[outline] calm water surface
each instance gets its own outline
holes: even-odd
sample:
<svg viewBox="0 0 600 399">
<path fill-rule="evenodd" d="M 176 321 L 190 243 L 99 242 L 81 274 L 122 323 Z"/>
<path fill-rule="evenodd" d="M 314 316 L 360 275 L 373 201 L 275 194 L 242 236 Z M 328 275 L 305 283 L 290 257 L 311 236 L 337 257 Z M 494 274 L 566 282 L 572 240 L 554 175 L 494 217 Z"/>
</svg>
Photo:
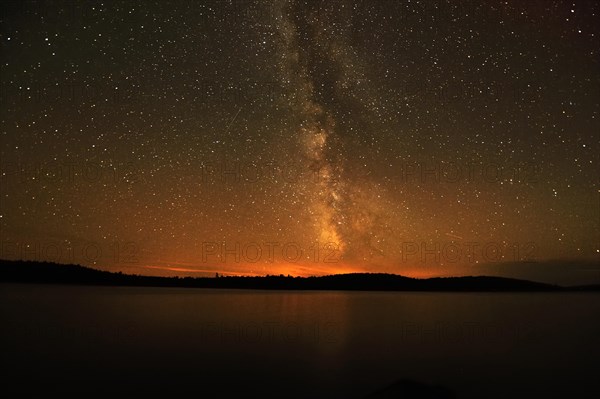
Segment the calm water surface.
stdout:
<svg viewBox="0 0 600 399">
<path fill-rule="evenodd" d="M 242 389 L 250 397 L 361 398 L 402 378 L 448 387 L 460 398 L 555 397 L 595 397 L 600 391 L 600 294 L 525 294 L 321 292 L 283 292 L 162 288 L 61 286 L 1 284 L 0 291 L 2 389 L 24 393 L 41 390 L 90 395 L 198 392 L 198 397 L 231 396 Z"/>
</svg>

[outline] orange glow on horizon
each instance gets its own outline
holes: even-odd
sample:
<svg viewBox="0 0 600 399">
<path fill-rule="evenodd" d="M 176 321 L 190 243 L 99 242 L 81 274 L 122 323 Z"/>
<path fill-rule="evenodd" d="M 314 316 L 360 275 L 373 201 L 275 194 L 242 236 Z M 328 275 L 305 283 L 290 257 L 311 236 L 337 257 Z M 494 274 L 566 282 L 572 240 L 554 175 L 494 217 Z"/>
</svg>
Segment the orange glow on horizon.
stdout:
<svg viewBox="0 0 600 399">
<path fill-rule="evenodd" d="M 323 276 L 327 275 L 370 272 L 364 268 L 358 268 L 350 265 L 340 264 L 324 265 L 320 267 L 298 263 L 284 263 L 263 265 L 249 264 L 237 264 L 232 268 L 218 267 L 213 268 L 199 267 L 191 262 L 161 261 L 137 266 L 132 268 L 131 266 L 120 268 L 124 273 L 131 273 L 134 268 L 136 273 L 159 276 L 164 276 L 199 277 L 199 275 L 208 276 L 213 276 L 217 273 L 224 276 L 255 276 L 280 275 L 298 277 Z"/>
<path fill-rule="evenodd" d="M 298 263 L 284 263 L 264 265 L 248 264 L 238 264 L 234 267 L 228 268 L 221 267 L 209 268 L 201 268 L 192 263 L 172 261 L 174 262 L 157 262 L 135 268 L 143 274 L 162 276 L 199 277 L 212 277 L 217 273 L 223 276 L 256 276 L 279 275 L 298 277 L 304 277 L 359 273 L 384 273 L 395 274 L 413 278 L 449 277 L 449 276 L 466 275 L 459 272 L 463 269 L 428 268 L 416 267 L 406 267 L 399 271 L 394 269 L 388 265 L 375 268 L 365 264 L 362 268 L 354 265 L 335 263 L 330 265 L 316 266 Z"/>
</svg>

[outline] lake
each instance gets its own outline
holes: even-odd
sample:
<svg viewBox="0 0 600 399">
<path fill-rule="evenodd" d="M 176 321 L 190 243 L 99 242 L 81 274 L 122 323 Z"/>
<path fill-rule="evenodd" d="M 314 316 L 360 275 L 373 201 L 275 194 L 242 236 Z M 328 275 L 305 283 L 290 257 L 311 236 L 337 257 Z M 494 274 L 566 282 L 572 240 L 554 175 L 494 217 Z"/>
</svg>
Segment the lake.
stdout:
<svg viewBox="0 0 600 399">
<path fill-rule="evenodd" d="M 250 397 L 281 398 L 362 398 L 401 379 L 442 386 L 454 392 L 458 398 L 596 397 L 600 390 L 600 295 L 592 293 L 415 293 L 393 292 L 302 292 L 160 288 L 0 284 L 2 389 L 27 394 L 52 391 L 81 395 L 127 395 L 196 392 L 198 397 L 239 397 L 240 390 Z"/>
</svg>

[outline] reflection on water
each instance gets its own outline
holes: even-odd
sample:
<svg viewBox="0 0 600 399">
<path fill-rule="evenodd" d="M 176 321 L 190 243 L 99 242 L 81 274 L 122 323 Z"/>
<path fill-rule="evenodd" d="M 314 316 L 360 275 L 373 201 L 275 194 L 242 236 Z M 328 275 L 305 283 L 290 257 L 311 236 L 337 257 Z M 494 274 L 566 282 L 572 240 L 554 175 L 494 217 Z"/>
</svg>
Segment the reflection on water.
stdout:
<svg viewBox="0 0 600 399">
<path fill-rule="evenodd" d="M 538 294 L 311 292 L 285 292 L 115 287 L 85 287 L 0 284 L 2 374 L 6 381 L 23 392 L 40 387 L 65 391 L 106 393 L 183 392 L 226 396 L 243 390 L 248 396 L 315 398 L 363 398 L 402 379 L 437 386 L 453 391 L 459 398 L 551 397 L 594 397 L 600 390 L 596 377 L 600 356 L 600 302 L 597 294 Z"/>
</svg>

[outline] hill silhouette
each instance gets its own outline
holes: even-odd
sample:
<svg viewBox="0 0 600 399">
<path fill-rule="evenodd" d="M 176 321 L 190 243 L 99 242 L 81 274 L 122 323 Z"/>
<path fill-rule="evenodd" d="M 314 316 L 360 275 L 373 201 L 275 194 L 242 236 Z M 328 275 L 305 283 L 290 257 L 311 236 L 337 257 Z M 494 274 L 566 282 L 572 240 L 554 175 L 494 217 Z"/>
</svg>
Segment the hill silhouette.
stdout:
<svg viewBox="0 0 600 399">
<path fill-rule="evenodd" d="M 566 287 L 510 278 L 482 276 L 451 277 L 420 279 L 391 274 L 373 273 L 362 273 L 344 274 L 314 277 L 271 276 L 257 277 L 252 276 L 200 277 L 162 277 L 125 274 L 98 270 L 78 265 L 66 265 L 47 262 L 0 260 L 0 282 L 73 284 L 94 285 L 176 287 L 280 290 L 351 290 L 374 291 L 455 291 L 459 292 L 496 291 L 579 291 L 600 290 L 600 286 Z"/>
</svg>

